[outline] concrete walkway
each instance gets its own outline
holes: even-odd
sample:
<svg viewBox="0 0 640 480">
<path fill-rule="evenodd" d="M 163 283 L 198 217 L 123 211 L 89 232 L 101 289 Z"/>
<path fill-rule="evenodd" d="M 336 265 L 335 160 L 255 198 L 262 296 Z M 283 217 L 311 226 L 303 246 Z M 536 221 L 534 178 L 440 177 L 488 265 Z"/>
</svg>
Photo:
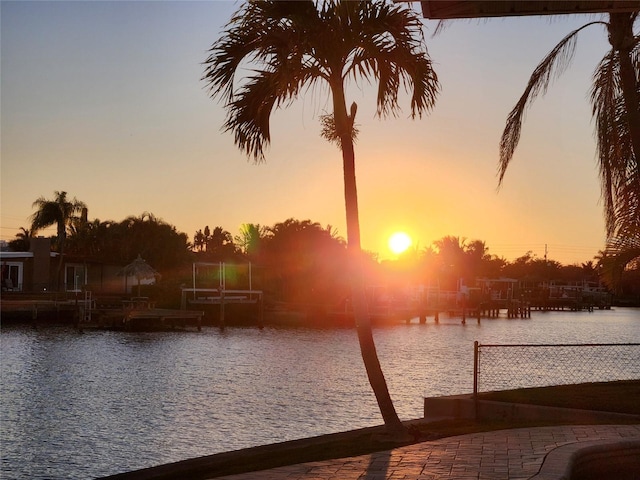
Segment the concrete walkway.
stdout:
<svg viewBox="0 0 640 480">
<path fill-rule="evenodd" d="M 549 479 L 562 477 L 552 472 L 563 472 L 568 460 L 567 456 L 553 455 L 554 451 L 558 452 L 566 445 L 574 445 L 581 441 L 585 446 L 604 441 L 624 442 L 630 439 L 640 443 L 640 425 L 590 425 L 586 426 L 561 426 L 515 429 L 497 431 L 456 436 L 362 456 L 300 464 L 255 472 L 219 477 L 226 480 L 433 480 L 443 479 L 468 480 L 514 480 L 540 478 Z"/>
</svg>

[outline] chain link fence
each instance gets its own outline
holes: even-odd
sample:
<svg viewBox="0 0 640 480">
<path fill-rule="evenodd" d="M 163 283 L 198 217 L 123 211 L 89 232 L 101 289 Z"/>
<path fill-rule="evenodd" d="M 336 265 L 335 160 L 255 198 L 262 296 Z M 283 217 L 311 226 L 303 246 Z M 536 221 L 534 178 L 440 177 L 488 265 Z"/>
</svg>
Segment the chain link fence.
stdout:
<svg viewBox="0 0 640 480">
<path fill-rule="evenodd" d="M 474 346 L 474 393 L 500 390 L 593 382 L 640 379 L 640 343 L 612 344 L 492 344 L 482 345 L 475 341 Z"/>
</svg>

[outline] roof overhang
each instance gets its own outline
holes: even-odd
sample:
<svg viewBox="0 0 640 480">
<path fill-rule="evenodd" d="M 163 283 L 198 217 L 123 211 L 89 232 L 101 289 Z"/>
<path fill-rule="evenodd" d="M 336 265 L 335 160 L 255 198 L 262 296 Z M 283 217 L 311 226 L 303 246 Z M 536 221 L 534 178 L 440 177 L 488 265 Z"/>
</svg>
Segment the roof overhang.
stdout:
<svg viewBox="0 0 640 480">
<path fill-rule="evenodd" d="M 5 260 L 14 259 L 33 258 L 33 252 L 21 252 L 7 251 L 3 251 L 5 252 L 0 252 L 0 259 Z"/>
<path fill-rule="evenodd" d="M 31 252 L 22 252 L 6 251 L 2 251 L 0 254 L 0 259 L 4 260 L 19 259 L 33 258 L 35 253 Z M 56 257 L 60 254 L 56 252 L 50 252 L 50 257 L 52 258 Z"/>
<path fill-rule="evenodd" d="M 443 20 L 454 19 L 534 15 L 551 15 L 584 14 L 640 11 L 640 0 L 591 0 L 573 1 L 551 0 L 518 1 L 482 0 L 478 1 L 472 0 L 425 0 L 420 2 L 422 8 L 423 16 L 428 19 Z"/>
</svg>

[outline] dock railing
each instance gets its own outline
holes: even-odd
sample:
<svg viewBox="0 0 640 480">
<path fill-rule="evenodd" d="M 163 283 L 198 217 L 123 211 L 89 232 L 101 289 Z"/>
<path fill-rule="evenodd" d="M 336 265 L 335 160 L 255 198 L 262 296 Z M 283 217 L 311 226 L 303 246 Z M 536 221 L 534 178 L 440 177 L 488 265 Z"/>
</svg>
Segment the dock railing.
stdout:
<svg viewBox="0 0 640 480">
<path fill-rule="evenodd" d="M 477 340 L 474 344 L 474 398 L 479 392 L 569 384 L 640 379 L 640 343 L 547 344 L 480 344 Z"/>
</svg>

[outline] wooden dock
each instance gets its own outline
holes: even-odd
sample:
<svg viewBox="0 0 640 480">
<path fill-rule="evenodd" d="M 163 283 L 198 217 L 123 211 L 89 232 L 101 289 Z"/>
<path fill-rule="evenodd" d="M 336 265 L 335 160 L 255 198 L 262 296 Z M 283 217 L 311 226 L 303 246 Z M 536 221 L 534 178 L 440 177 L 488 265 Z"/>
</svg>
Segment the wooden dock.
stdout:
<svg viewBox="0 0 640 480">
<path fill-rule="evenodd" d="M 158 331 L 182 329 L 194 327 L 201 331 L 204 311 L 162 309 L 158 308 L 133 308 L 111 309 L 96 309 L 91 312 L 90 318 L 78 322 L 78 329 L 93 328 L 99 328 L 130 331 Z"/>
<path fill-rule="evenodd" d="M 61 296 L 57 298 L 50 295 L 26 296 L 20 299 L 16 298 L 3 299 L 1 303 L 3 321 L 26 323 L 36 326 L 46 324 L 63 324 L 74 325 L 80 330 L 88 329 L 141 330 L 153 331 L 179 329 L 194 327 L 201 331 L 204 312 L 200 310 L 183 310 L 158 308 L 145 297 L 136 297 L 128 299 L 114 298 L 106 301 L 93 298 L 90 292 L 84 292 L 81 296 L 75 297 Z"/>
<path fill-rule="evenodd" d="M 121 305 L 101 305 L 102 308 L 98 308 L 97 304 L 91 304 L 88 309 L 82 309 L 77 328 L 104 328 L 129 331 L 150 331 L 184 329 L 188 327 L 196 327 L 199 332 L 202 326 L 203 311 L 167 309 L 163 308 L 156 308 L 155 303 L 150 301 L 147 297 L 134 297 L 121 300 Z"/>
<path fill-rule="evenodd" d="M 261 290 L 245 289 L 205 288 L 182 288 L 181 297 L 181 311 L 189 311 L 188 306 L 195 306 L 199 308 L 212 307 L 218 310 L 220 327 L 225 325 L 225 310 L 227 305 L 253 305 L 256 309 L 257 322 L 259 326 L 263 326 L 264 316 L 264 308 L 263 293 Z"/>
<path fill-rule="evenodd" d="M 369 309 L 372 316 L 391 319 L 404 318 L 408 322 L 417 317 L 424 324 L 430 316 L 437 324 L 442 314 L 461 319 L 464 324 L 467 319 L 496 318 L 502 316 L 509 318 L 530 318 L 532 310 L 547 311 L 592 311 L 596 309 L 611 309 L 611 295 L 602 290 L 580 286 L 554 286 L 532 290 L 521 288 L 516 280 L 510 279 L 480 281 L 478 287 L 466 287 L 457 291 L 445 291 L 436 287 L 416 286 L 395 291 L 379 287 L 368 291 Z"/>
<path fill-rule="evenodd" d="M 41 322 L 72 323 L 77 316 L 80 309 L 84 304 L 83 300 L 70 299 L 65 297 L 58 299 L 50 295 L 33 297 L 26 296 L 20 299 L 14 298 L 3 298 L 1 304 L 1 313 L 3 322 L 28 322 L 32 323 Z"/>
<path fill-rule="evenodd" d="M 123 298 L 119 296 L 93 298 L 91 292 L 2 295 L 2 321 L 38 324 L 74 324 L 80 329 L 98 328 L 124 330 L 168 330 L 194 327 L 200 330 L 204 322 L 225 327 L 225 314 L 231 320 L 228 324 L 264 326 L 266 314 L 268 323 L 294 325 L 353 326 L 355 321 L 348 297 L 338 305 L 270 305 L 265 315 L 264 296 L 262 290 L 244 289 L 226 289 L 222 283 L 219 288 L 182 288 L 180 310 L 159 308 L 146 297 Z M 563 310 L 588 311 L 611 308 L 611 296 L 605 292 L 569 286 L 563 286 L 534 290 L 516 289 L 513 280 L 502 282 L 508 287 L 501 290 L 476 287 L 467 288 L 463 291 L 446 291 L 433 287 L 421 286 L 399 289 L 380 287 L 369 289 L 367 295 L 371 320 L 374 324 L 410 323 L 416 319 L 425 324 L 430 317 L 438 324 L 442 315 L 458 319 L 464 324 L 468 319 L 480 322 L 481 318 L 530 318 L 532 310 L 545 311 Z"/>
</svg>

